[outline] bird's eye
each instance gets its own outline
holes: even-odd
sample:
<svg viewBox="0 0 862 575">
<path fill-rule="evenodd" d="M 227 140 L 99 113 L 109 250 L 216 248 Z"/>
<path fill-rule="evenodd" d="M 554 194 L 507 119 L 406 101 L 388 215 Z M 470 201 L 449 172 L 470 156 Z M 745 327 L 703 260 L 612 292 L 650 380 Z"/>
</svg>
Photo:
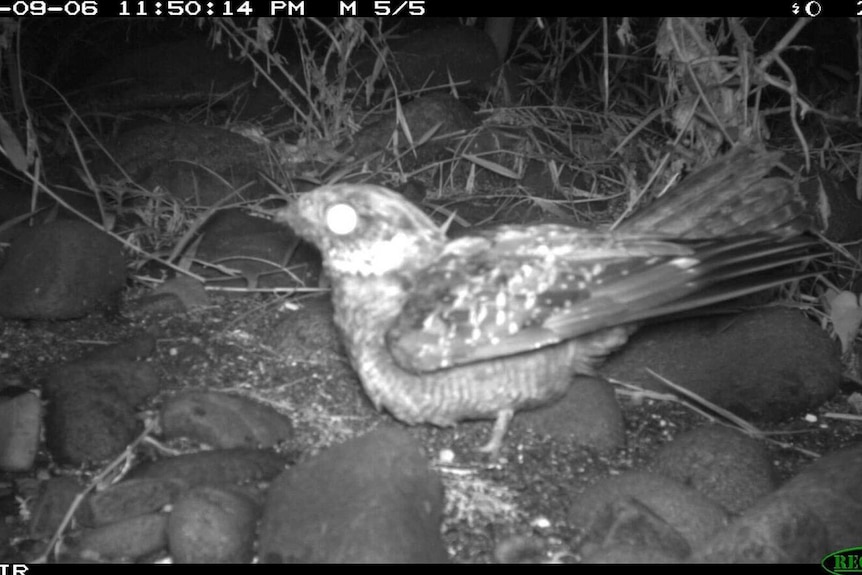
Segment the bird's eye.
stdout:
<svg viewBox="0 0 862 575">
<path fill-rule="evenodd" d="M 336 204 L 329 207 L 326 211 L 325 217 L 327 226 L 330 231 L 337 235 L 346 235 L 352 233 L 356 228 L 358 224 L 358 215 L 354 208 L 346 204 Z"/>
</svg>

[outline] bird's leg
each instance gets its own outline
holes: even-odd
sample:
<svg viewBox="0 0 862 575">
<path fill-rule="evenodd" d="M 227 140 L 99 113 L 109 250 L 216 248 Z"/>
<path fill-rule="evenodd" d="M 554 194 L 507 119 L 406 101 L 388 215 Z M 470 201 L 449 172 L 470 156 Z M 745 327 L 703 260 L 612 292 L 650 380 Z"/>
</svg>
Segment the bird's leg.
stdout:
<svg viewBox="0 0 862 575">
<path fill-rule="evenodd" d="M 478 449 L 480 452 L 489 453 L 494 459 L 498 456 L 503 444 L 503 440 L 514 414 L 514 409 L 501 409 L 498 413 L 495 421 L 490 440 L 484 445 Z"/>
</svg>

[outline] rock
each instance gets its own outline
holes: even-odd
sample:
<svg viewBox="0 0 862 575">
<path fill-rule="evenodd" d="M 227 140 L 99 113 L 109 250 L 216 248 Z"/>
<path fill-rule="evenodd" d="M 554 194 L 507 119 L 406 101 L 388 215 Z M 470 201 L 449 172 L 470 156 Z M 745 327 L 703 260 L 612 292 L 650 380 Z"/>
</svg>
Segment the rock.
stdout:
<svg viewBox="0 0 862 575">
<path fill-rule="evenodd" d="M 85 486 L 72 477 L 59 476 L 61 477 L 53 477 L 42 483 L 38 497 L 33 506 L 29 526 L 30 535 L 39 538 L 50 537 L 57 530 L 78 494 L 84 491 Z"/>
<path fill-rule="evenodd" d="M 185 437 L 206 443 L 212 447 L 227 449 L 238 447 L 257 448 L 269 448 L 292 438 L 294 434 L 291 420 L 271 407 L 243 397 L 213 392 L 187 392 L 171 399 L 164 404 L 161 411 L 161 423 L 164 434 L 167 438 Z"/>
<path fill-rule="evenodd" d="M 440 533 L 443 504 L 443 490 L 439 478 L 429 470 L 427 461 L 415 441 L 401 429 L 382 428 L 329 449 L 285 472 L 270 487 L 260 531 L 259 554 L 261 562 L 274 563 L 440 563 L 449 560 Z"/>
<path fill-rule="evenodd" d="M 520 536 L 515 535 L 506 538 L 500 541 L 495 545 L 494 554 L 494 558 L 497 563 L 504 564 L 540 564 L 546 555 L 546 543 L 538 537 Z"/>
<path fill-rule="evenodd" d="M 80 395 L 87 391 L 105 391 L 114 393 L 131 406 L 137 406 L 160 391 L 161 385 L 157 372 L 151 364 L 144 362 L 125 360 L 115 358 L 110 361 L 94 361 L 84 360 L 64 365 L 52 371 L 44 384 L 44 390 L 50 399 L 65 393 Z"/>
<path fill-rule="evenodd" d="M 48 448 L 59 461 L 76 464 L 104 460 L 121 453 L 143 428 L 136 416 L 135 407 L 158 391 L 160 385 L 156 372 L 149 363 L 130 361 L 82 361 L 55 369 L 46 380 L 44 388 L 48 402 L 46 421 L 46 436 Z"/>
<path fill-rule="evenodd" d="M 241 493 L 213 487 L 203 486 L 188 491 L 176 502 L 171 513 L 168 526 L 168 539 L 170 552 L 175 563 L 249 563 L 253 557 L 256 531 L 255 526 L 260 513 L 256 503 Z"/>
<path fill-rule="evenodd" d="M 9 471 L 25 471 L 31 468 L 38 450 L 40 441 L 42 407 L 40 398 L 33 393 L 25 392 L 11 398 L 0 399 L 0 470 Z"/>
<path fill-rule="evenodd" d="M 76 544 L 72 546 L 73 554 L 83 558 L 104 560 L 135 559 L 160 551 L 166 547 L 168 518 L 167 514 L 153 513 L 118 522 L 102 527 L 83 531 Z"/>
<path fill-rule="evenodd" d="M 417 98 L 402 107 L 402 113 L 413 137 L 417 139 L 437 126 L 436 136 L 468 131 L 476 126 L 477 122 L 470 110 L 458 100 L 446 94 L 433 94 Z M 355 135 L 352 144 L 345 149 L 355 157 L 362 158 L 388 149 L 393 131 L 400 130 L 394 111 L 390 116 L 365 127 Z M 402 158 L 402 162 L 406 162 L 405 166 L 424 165 L 437 159 L 451 143 L 444 140 L 429 142 Z M 402 138 L 402 148 L 406 149 L 411 144 Z"/>
<path fill-rule="evenodd" d="M 161 123 L 136 127 L 122 134 L 107 146 L 113 158 L 136 183 L 150 190 L 158 186 L 166 190 L 174 197 L 194 205 L 211 206 L 231 195 L 238 201 L 265 197 L 270 192 L 258 178 L 258 171 L 265 171 L 267 159 L 263 147 L 240 134 L 223 129 L 201 125 Z M 115 179 L 123 177 L 112 162 L 100 161 L 94 167 L 98 177 Z M 234 196 L 236 189 L 243 189 L 242 193 Z"/>
<path fill-rule="evenodd" d="M 494 82 L 494 74 L 501 64 L 492 40 L 486 33 L 476 27 L 449 25 L 417 31 L 391 43 L 391 49 L 404 83 L 409 90 L 415 90 L 429 86 L 447 86 L 452 82 L 467 82 L 466 86 L 459 86 L 460 91 L 481 91 Z M 417 138 L 417 132 L 412 133 Z"/>
<path fill-rule="evenodd" d="M 521 413 L 515 417 L 526 423 L 538 432 L 565 441 L 570 441 L 601 453 L 608 453 L 624 445 L 625 437 L 623 417 L 612 386 L 600 379 L 587 377 L 575 377 L 565 397 L 556 403 L 546 407 Z"/>
<path fill-rule="evenodd" d="M 131 406 L 137 406 L 159 392 L 161 386 L 158 375 L 152 364 L 140 361 L 129 361 L 116 358 L 110 361 L 94 361 L 84 360 L 64 365 L 52 371 L 45 382 L 44 391 L 51 398 L 64 393 L 79 394 L 89 390 L 100 391 L 107 391 L 115 393 Z"/>
<path fill-rule="evenodd" d="M 693 559 L 713 563 L 816 563 L 831 550 L 828 546 L 826 528 L 818 516 L 795 501 L 785 498 L 771 498 L 748 510 L 725 529 L 718 533 L 695 552 Z"/>
<path fill-rule="evenodd" d="M 665 477 L 647 472 L 633 471 L 618 476 L 614 476 L 603 482 L 590 487 L 572 502 L 569 513 L 569 521 L 572 525 L 583 526 L 590 534 L 594 525 L 601 531 L 607 506 L 620 501 L 633 500 L 642 505 L 679 533 L 691 547 L 699 546 L 726 524 L 728 517 L 726 511 L 703 495 L 689 487 Z M 606 538 L 601 533 L 598 539 Z"/>
<path fill-rule="evenodd" d="M 78 220 L 60 220 L 25 230 L 14 241 L 0 270 L 0 316 L 25 319 L 69 319 L 83 316 L 101 306 L 113 305 L 113 299 L 125 283 L 125 262 L 120 243 L 91 225 Z"/>
<path fill-rule="evenodd" d="M 688 541 L 670 524 L 637 499 L 629 498 L 611 502 L 598 513 L 589 528 L 589 537 L 582 545 L 580 550 L 586 563 L 611 563 L 620 561 L 629 562 L 633 557 L 649 558 L 660 557 L 679 561 L 686 558 L 692 552 Z"/>
<path fill-rule="evenodd" d="M 673 564 L 685 562 L 674 556 L 663 553 L 659 550 L 638 548 L 626 546 L 615 546 L 604 548 L 593 554 L 583 559 L 583 563 L 602 564 Z"/>
<path fill-rule="evenodd" d="M 104 461 L 121 453 L 135 438 L 142 429 L 140 422 L 135 419 L 135 410 L 116 393 L 106 390 L 89 390 L 83 395 L 68 393 L 52 397 L 48 405 L 46 424 L 47 445 L 53 456 L 62 463 L 75 464 Z"/>
<path fill-rule="evenodd" d="M 126 479 L 174 479 L 179 480 L 190 486 L 234 484 L 271 479 L 283 471 L 289 460 L 285 457 L 270 451 L 237 448 L 192 453 L 145 463 L 133 469 Z"/>
<path fill-rule="evenodd" d="M 316 248 L 296 237 L 290 228 L 267 219 L 250 215 L 238 209 L 218 210 L 201 229 L 203 237 L 197 248 L 196 258 L 238 271 L 238 277 L 228 276 L 210 266 L 193 270 L 211 279 L 212 285 L 257 288 L 314 286 L 318 284 L 322 268 L 320 256 Z"/>
<path fill-rule="evenodd" d="M 862 443 L 857 443 L 823 457 L 802 470 L 797 476 L 750 508 L 696 552 L 695 558 L 706 561 L 782 563 L 819 562 L 826 554 L 840 549 L 857 546 L 862 532 L 862 496 L 859 489 L 859 478 L 862 474 Z"/>
<path fill-rule="evenodd" d="M 702 427 L 680 435 L 660 449 L 650 467 L 654 471 L 694 488 L 733 513 L 738 513 L 749 507 L 753 502 L 777 488 L 775 475 L 769 454 L 761 442 L 726 426 L 716 424 Z"/>
<path fill-rule="evenodd" d="M 327 295 L 303 299 L 296 302 L 302 307 L 287 314 L 275 329 L 272 337 L 274 347 L 283 358 L 291 362 L 332 365 L 340 361 L 347 366 L 347 359 L 338 330 L 334 322 L 331 296 Z"/>
<path fill-rule="evenodd" d="M 166 281 L 155 289 L 152 294 L 153 296 L 174 295 L 181 302 L 183 311 L 209 306 L 210 304 L 210 299 L 203 284 L 197 280 L 187 276 L 177 276 Z"/>
<path fill-rule="evenodd" d="M 182 481 L 167 479 L 138 479 L 122 481 L 111 486 L 106 490 L 90 494 L 79 510 L 79 519 L 82 524 L 89 527 L 98 527 L 143 515 L 160 511 L 179 496 L 187 487 Z"/>
<path fill-rule="evenodd" d="M 667 393 L 668 388 L 647 373 L 647 368 L 745 419 L 761 422 L 775 422 L 817 407 L 836 393 L 843 369 L 837 347 L 820 327 L 799 312 L 777 308 L 771 308 L 736 315 L 683 320 L 641 328 L 623 349 L 612 356 L 600 371 L 605 376 Z"/>
<path fill-rule="evenodd" d="M 824 456 L 803 469 L 800 473 L 773 494 L 776 499 L 787 499 L 801 503 L 813 513 L 818 516 L 827 529 L 827 547 L 822 554 L 832 551 L 859 545 L 862 534 L 862 492 L 859 488 L 859 481 L 862 476 L 862 441 Z"/>
</svg>

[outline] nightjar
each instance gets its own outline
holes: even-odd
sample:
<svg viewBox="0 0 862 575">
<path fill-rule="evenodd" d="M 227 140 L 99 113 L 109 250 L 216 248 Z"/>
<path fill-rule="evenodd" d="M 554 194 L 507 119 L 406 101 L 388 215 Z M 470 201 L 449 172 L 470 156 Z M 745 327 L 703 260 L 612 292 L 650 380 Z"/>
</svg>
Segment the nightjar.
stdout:
<svg viewBox="0 0 862 575">
<path fill-rule="evenodd" d="M 351 361 L 373 403 L 405 423 L 450 426 L 467 419 L 495 419 L 495 426 L 485 451 L 498 452 L 513 412 L 546 404 L 564 395 L 575 374 L 589 374 L 606 355 L 623 345 L 642 320 L 697 308 L 772 287 L 801 276 L 786 267 L 805 260 L 814 241 L 798 235 L 807 227 L 803 204 L 788 180 L 764 177 L 780 160 L 780 155 L 740 147 L 690 177 L 613 231 L 584 230 L 562 225 L 508 225 L 452 240 L 424 212 L 397 193 L 375 185 L 349 184 L 325 186 L 304 194 L 276 216 L 320 249 L 331 283 L 336 322 Z"/>
</svg>

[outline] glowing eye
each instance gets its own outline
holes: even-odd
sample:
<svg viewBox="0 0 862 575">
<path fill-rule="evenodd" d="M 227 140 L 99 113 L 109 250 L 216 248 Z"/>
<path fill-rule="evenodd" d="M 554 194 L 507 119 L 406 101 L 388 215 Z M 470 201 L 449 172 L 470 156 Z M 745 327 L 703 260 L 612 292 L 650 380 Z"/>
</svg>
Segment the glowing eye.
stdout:
<svg viewBox="0 0 862 575">
<path fill-rule="evenodd" d="M 351 233 L 356 229 L 358 222 L 358 216 L 355 210 L 350 206 L 346 204 L 336 204 L 327 209 L 325 216 L 326 218 L 326 224 L 330 231 L 338 235 L 345 235 Z"/>
</svg>

